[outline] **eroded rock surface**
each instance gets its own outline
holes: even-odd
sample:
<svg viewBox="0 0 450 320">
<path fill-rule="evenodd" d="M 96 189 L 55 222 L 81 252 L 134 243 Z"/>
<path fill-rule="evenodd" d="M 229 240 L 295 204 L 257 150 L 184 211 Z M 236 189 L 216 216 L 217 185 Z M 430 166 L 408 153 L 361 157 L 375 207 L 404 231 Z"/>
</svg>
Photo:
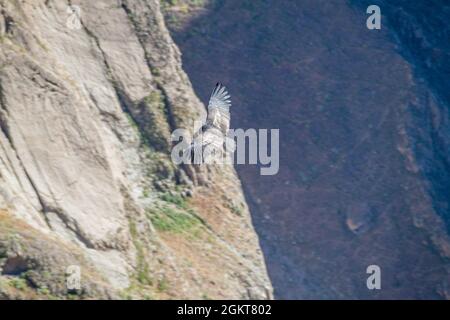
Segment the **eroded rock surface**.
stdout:
<svg viewBox="0 0 450 320">
<path fill-rule="evenodd" d="M 47 296 L 66 297 L 64 272 L 67 265 L 80 265 L 85 273 L 81 297 L 176 298 L 271 298 L 272 294 L 263 259 L 238 179 L 232 167 L 221 169 L 211 167 L 202 171 L 174 166 L 170 160 L 170 131 L 180 127 L 190 128 L 192 121 L 204 115 L 204 110 L 181 67 L 180 54 L 166 29 L 158 0 L 90 1 L 35 0 L 15 1 L 4 0 L 0 2 L 0 203 L 2 209 L 0 243 L 3 253 L 0 289 L 4 297 Z M 80 8 L 80 24 L 75 23 L 77 16 L 69 6 Z M 11 239 L 24 250 L 15 251 L 10 248 Z"/>
</svg>

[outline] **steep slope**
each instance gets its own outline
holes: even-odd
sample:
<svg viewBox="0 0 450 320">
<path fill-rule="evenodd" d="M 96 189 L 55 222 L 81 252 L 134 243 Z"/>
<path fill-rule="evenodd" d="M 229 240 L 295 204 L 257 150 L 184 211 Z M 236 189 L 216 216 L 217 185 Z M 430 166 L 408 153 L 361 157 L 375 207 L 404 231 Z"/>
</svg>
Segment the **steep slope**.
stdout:
<svg viewBox="0 0 450 320">
<path fill-rule="evenodd" d="M 170 131 L 182 127 L 191 128 L 192 121 L 204 115 L 204 108 L 195 95 L 181 65 L 179 52 L 167 31 L 156 0 L 99 1 L 25 0 L 1 0 L 0 5 L 0 200 L 1 213 L 0 220 L 0 296 L 7 298 L 40 297 L 67 297 L 65 272 L 69 265 L 80 265 L 82 273 L 82 288 L 76 292 L 83 297 L 105 298 L 271 298 L 271 290 L 258 240 L 254 232 L 239 181 L 232 167 L 182 168 L 174 166 L 170 159 Z M 79 7 L 81 20 L 73 13 Z"/>
<path fill-rule="evenodd" d="M 449 233 L 449 99 L 448 71 L 449 7 L 447 1 L 334 1 L 322 0 L 286 1 L 281 0 L 249 1 L 201 1 L 179 0 L 168 4 L 165 11 L 174 38 L 183 53 L 183 64 L 198 94 L 206 100 L 209 90 L 205 84 L 216 78 L 223 79 L 234 94 L 232 126 L 244 128 L 280 128 L 280 173 L 273 177 L 261 177 L 257 168 L 250 166 L 237 166 L 266 259 L 269 272 L 277 298 L 449 298 Z M 366 9 L 369 4 L 379 4 L 382 12 L 382 30 L 366 29 Z M 382 289 L 370 291 L 366 287 L 366 267 L 372 264 L 380 265 L 382 275 Z"/>
</svg>

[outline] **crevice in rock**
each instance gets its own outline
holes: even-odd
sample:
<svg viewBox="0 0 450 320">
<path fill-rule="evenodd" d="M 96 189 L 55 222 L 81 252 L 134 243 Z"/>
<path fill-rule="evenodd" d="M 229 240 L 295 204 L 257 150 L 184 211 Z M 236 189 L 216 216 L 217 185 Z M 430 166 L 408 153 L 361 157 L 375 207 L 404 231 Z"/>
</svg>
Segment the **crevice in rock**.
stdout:
<svg viewBox="0 0 450 320">
<path fill-rule="evenodd" d="M 30 175 L 18 153 L 15 146 L 12 138 L 10 134 L 7 122 L 3 115 L 8 114 L 4 97 L 3 90 L 2 86 L 0 81 L 0 129 L 8 141 L 11 148 L 16 156 L 20 166 L 23 170 L 24 174 L 28 181 L 36 196 L 41 208 L 38 210 L 41 214 L 46 224 L 50 230 L 54 230 L 49 220 L 47 213 L 52 212 L 56 214 L 63 223 L 64 223 L 68 230 L 72 231 L 80 242 L 82 242 L 85 246 L 89 248 L 93 248 L 94 246 L 89 239 L 84 236 L 78 226 L 75 223 L 75 228 L 71 227 L 66 215 L 59 210 L 48 205 L 42 196 L 39 190 L 34 181 Z M 20 183 L 20 180 L 16 173 L 14 174 Z"/>
<path fill-rule="evenodd" d="M 44 203 L 43 202 L 44 208 L 44 212 L 48 213 L 52 212 L 53 213 L 57 216 L 67 229 L 71 231 L 80 242 L 84 244 L 87 248 L 94 249 L 95 247 L 91 240 L 86 237 L 76 221 L 70 220 L 66 214 L 60 209 L 55 207 L 49 206 Z"/>
<path fill-rule="evenodd" d="M 14 25 L 14 21 L 2 8 L 1 15 L 3 16 L 4 20 L 4 30 L 5 34 L 10 34 L 12 30 L 12 26 Z"/>
<path fill-rule="evenodd" d="M 162 93 L 163 101 L 167 115 L 166 119 L 168 124 L 169 124 L 170 131 L 173 132 L 177 127 L 170 103 L 168 97 L 168 96 L 163 86 L 157 81 L 156 82 L 156 86 L 158 90 Z"/>
<path fill-rule="evenodd" d="M 16 149 L 11 136 L 9 130 L 6 120 L 3 117 L 3 113 L 7 113 L 6 105 L 4 97 L 3 90 L 1 83 L 0 84 L 0 110 L 2 111 L 0 115 L 0 128 L 3 133 L 8 141 L 17 158 L 18 161 L 25 175 L 37 197 L 38 201 L 41 206 L 41 213 L 44 220 L 49 228 L 52 229 L 50 224 L 46 215 L 45 206 L 44 202 L 40 194 L 38 189 L 33 181 L 21 159 Z M 20 181 L 20 180 L 16 174 L 16 178 Z"/>
<path fill-rule="evenodd" d="M 134 14 L 124 1 L 123 3 L 122 1 L 121 6 L 125 12 L 132 26 L 135 31 L 136 36 L 141 46 L 144 53 L 144 57 L 147 64 L 149 68 L 150 72 L 154 77 L 154 83 L 157 89 L 161 92 L 167 117 L 166 116 L 166 120 L 169 126 L 171 132 L 178 128 L 173 110 L 167 93 L 164 87 L 158 79 L 153 70 L 156 70 L 148 58 L 149 54 L 146 48 L 144 41 L 141 36 L 142 32 L 138 22 L 134 18 Z M 195 172 L 195 168 L 190 169 L 190 165 L 184 164 L 180 166 L 179 165 L 179 169 L 184 171 L 189 178 L 194 184 L 198 184 Z M 179 183 L 179 179 L 177 179 L 177 183 Z"/>
<path fill-rule="evenodd" d="M 86 33 L 94 42 L 96 46 L 100 52 L 102 56 L 102 61 L 105 65 L 105 69 L 109 77 L 111 82 L 114 83 L 113 77 L 112 75 L 110 66 L 106 58 L 106 54 L 105 53 L 101 47 L 98 37 L 89 29 L 83 21 L 81 18 L 80 21 L 81 25 Z M 68 5 L 72 7 L 72 1 L 68 0 Z"/>
<path fill-rule="evenodd" d="M 81 24 L 86 33 L 94 42 L 97 48 L 100 52 L 102 57 L 102 61 L 105 67 L 105 70 L 116 95 L 116 97 L 119 102 L 123 112 L 125 112 L 137 126 L 140 132 L 147 141 L 148 138 L 143 123 L 137 118 L 135 113 L 141 111 L 135 111 L 134 108 L 138 107 L 139 103 L 137 104 L 131 100 L 117 82 L 113 75 L 112 70 L 109 64 L 105 53 L 100 44 L 100 41 L 96 35 L 87 27 L 85 23 L 81 19 Z M 162 87 L 156 84 L 157 89 L 161 94 L 163 96 L 164 106 L 166 109 L 168 115 L 172 114 L 171 113 L 167 104 L 167 98 L 164 91 L 163 92 Z M 168 118 L 167 121 L 172 131 L 171 123 Z M 69 5 L 71 5 L 71 1 L 68 1 Z M 144 54 L 145 52 L 145 48 L 143 48 Z M 148 65 L 148 61 L 145 57 L 147 63 Z M 138 39 L 140 41 L 139 36 Z"/>
<path fill-rule="evenodd" d="M 21 256 L 15 256 L 7 258 L 2 267 L 2 271 L 1 273 L 2 275 L 6 275 L 17 276 L 28 270 L 28 264 L 25 258 Z"/>
<path fill-rule="evenodd" d="M 133 13 L 123 1 L 121 5 L 127 16 L 134 30 L 135 30 L 136 36 L 141 46 L 144 53 L 144 57 L 147 64 L 149 68 L 150 73 L 155 77 L 153 70 L 156 68 L 153 66 L 148 58 L 149 53 L 147 51 L 144 43 L 140 35 L 140 29 L 138 24 L 133 17 Z M 176 123 L 175 125 L 175 120 L 171 106 L 169 101 L 168 96 L 164 88 L 160 82 L 155 78 L 155 85 L 158 90 L 162 93 L 165 109 L 167 113 L 167 121 L 169 125 L 171 132 L 177 128 Z"/>
</svg>

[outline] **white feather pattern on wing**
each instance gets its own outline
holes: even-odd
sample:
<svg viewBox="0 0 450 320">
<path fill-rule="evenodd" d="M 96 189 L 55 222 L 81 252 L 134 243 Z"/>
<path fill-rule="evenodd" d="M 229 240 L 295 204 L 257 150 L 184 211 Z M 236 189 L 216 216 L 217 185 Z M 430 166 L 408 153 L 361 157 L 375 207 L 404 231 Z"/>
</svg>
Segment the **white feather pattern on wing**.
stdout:
<svg viewBox="0 0 450 320">
<path fill-rule="evenodd" d="M 230 114 L 229 110 L 231 105 L 230 96 L 223 84 L 217 83 L 215 88 L 212 93 L 208 105 L 208 113 L 205 125 L 200 130 L 201 135 L 195 134 L 192 142 L 187 151 L 193 156 L 196 153 L 203 153 L 203 151 L 208 151 L 209 155 L 204 155 L 205 157 L 216 156 L 222 154 L 226 137 L 228 132 L 230 121 Z M 212 151 L 213 155 L 210 154 Z"/>
<path fill-rule="evenodd" d="M 231 105 L 230 96 L 227 91 L 225 86 L 221 85 L 223 84 L 217 83 L 215 88 L 212 93 L 208 104 L 208 112 L 212 109 L 217 108 L 222 109 L 220 110 L 228 113 Z"/>
<path fill-rule="evenodd" d="M 231 103 L 230 96 L 227 91 L 225 87 L 221 84 L 217 83 L 215 88 L 212 93 L 208 105 L 208 114 L 206 124 L 209 127 L 214 127 L 219 128 L 225 135 L 229 129 L 230 115 L 230 111 Z"/>
</svg>

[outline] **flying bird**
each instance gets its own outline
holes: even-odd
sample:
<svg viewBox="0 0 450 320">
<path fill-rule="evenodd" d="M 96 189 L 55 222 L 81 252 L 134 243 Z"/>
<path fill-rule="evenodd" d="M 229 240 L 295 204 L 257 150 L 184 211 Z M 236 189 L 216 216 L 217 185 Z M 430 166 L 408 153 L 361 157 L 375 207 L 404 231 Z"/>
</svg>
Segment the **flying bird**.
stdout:
<svg viewBox="0 0 450 320">
<path fill-rule="evenodd" d="M 218 159 L 218 157 L 222 157 L 225 150 L 225 144 L 230 122 L 230 111 L 231 103 L 230 96 L 225 86 L 220 83 L 217 83 L 210 97 L 208 105 L 206 122 L 195 135 L 190 147 L 191 156 L 195 163 L 198 163 L 194 160 L 198 159 L 197 155 L 201 153 L 203 163 L 209 163 L 214 159 Z"/>
</svg>

